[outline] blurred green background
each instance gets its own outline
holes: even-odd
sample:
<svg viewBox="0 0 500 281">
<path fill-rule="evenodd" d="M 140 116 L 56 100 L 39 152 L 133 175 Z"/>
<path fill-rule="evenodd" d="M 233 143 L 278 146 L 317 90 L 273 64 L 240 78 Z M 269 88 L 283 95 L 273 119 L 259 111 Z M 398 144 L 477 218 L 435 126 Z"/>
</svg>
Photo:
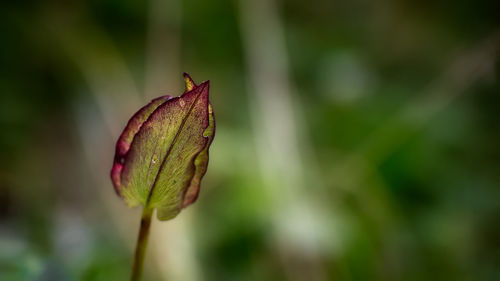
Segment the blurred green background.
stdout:
<svg viewBox="0 0 500 281">
<path fill-rule="evenodd" d="M 211 150 L 211 160 L 197 203 L 186 209 L 173 221 L 153 222 L 144 280 L 500 280 L 500 83 L 499 68 L 500 32 L 499 0 L 428 1 L 408 0 L 299 1 L 293 0 L 186 1 L 74 0 L 66 1 L 9 1 L 0 6 L 0 280 L 128 280 L 141 209 L 129 209 L 114 193 L 109 176 L 116 139 L 131 115 L 156 95 L 183 93 L 182 72 L 189 72 L 197 82 L 211 80 L 211 99 L 217 119 L 217 132 Z"/>
</svg>

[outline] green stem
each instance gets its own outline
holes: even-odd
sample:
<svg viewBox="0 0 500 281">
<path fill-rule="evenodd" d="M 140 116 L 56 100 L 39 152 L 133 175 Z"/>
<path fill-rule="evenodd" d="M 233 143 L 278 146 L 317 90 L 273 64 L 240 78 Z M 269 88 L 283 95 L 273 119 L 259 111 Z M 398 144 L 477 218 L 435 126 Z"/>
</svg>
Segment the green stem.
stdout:
<svg viewBox="0 0 500 281">
<path fill-rule="evenodd" d="M 143 268 L 145 253 L 147 246 L 148 239 L 150 230 L 151 220 L 153 210 L 144 207 L 142 214 L 140 226 L 139 234 L 136 246 L 133 266 L 132 268 L 131 281 L 140 281 L 141 279 Z"/>
</svg>

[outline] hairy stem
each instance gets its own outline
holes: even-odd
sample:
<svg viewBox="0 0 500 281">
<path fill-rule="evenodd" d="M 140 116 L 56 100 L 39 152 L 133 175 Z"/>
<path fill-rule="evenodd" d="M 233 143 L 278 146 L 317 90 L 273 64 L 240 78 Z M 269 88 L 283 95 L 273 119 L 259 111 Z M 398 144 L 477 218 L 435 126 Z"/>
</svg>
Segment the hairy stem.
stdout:
<svg viewBox="0 0 500 281">
<path fill-rule="evenodd" d="M 133 266 L 132 268 L 131 281 L 140 281 L 142 276 L 143 267 L 145 254 L 146 249 L 150 230 L 151 220 L 153 210 L 144 207 L 142 214 L 139 232 L 135 253 Z"/>
</svg>

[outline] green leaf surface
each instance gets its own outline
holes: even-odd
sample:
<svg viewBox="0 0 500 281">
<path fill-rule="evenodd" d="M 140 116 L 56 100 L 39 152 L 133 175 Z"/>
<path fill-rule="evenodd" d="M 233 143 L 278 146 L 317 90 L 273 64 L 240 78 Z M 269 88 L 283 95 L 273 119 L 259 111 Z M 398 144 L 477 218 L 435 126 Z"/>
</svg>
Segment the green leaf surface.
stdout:
<svg viewBox="0 0 500 281">
<path fill-rule="evenodd" d="M 114 187 L 117 194 L 121 195 L 121 174 L 125 157 L 130 149 L 130 147 L 134 137 L 147 119 L 158 107 L 166 101 L 173 97 L 166 95 L 154 99 L 149 103 L 143 107 L 135 114 L 131 118 L 119 138 L 116 145 L 116 151 L 114 160 L 114 164 L 111 172 L 111 176 Z"/>
</svg>

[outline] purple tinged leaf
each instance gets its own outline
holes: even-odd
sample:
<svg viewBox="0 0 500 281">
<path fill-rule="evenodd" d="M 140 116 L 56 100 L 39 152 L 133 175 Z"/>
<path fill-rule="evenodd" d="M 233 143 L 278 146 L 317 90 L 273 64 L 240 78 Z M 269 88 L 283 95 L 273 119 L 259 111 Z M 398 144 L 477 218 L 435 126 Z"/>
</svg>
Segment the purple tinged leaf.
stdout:
<svg viewBox="0 0 500 281">
<path fill-rule="evenodd" d="M 182 96 L 173 98 L 165 96 L 154 100 L 136 113 L 129 122 L 118 142 L 114 163 L 111 174 L 112 180 L 116 190 L 131 207 L 139 205 L 151 209 L 158 208 L 157 216 L 161 220 L 173 219 L 182 209 L 196 200 L 198 194 L 201 179 L 206 172 L 208 163 L 208 150 L 213 138 L 215 130 L 215 123 L 212 107 L 209 103 L 208 97 L 209 91 L 209 82 L 202 83 L 197 87 L 189 75 L 184 74 L 186 85 L 186 91 Z"/>
<path fill-rule="evenodd" d="M 215 120 L 211 104 L 209 103 L 208 107 L 209 117 L 209 127 L 204 131 L 204 136 L 208 138 L 208 143 L 203 150 L 199 153 L 194 162 L 195 166 L 195 173 L 188 188 L 184 197 L 183 208 L 195 202 L 198 196 L 200 187 L 200 183 L 202 178 L 207 171 L 209 156 L 208 149 L 212 141 L 215 134 Z"/>
<path fill-rule="evenodd" d="M 143 107 L 137 112 L 132 116 L 124 130 L 120 136 L 116 144 L 116 149 L 113 166 L 111 172 L 111 176 L 113 184 L 117 193 L 121 196 L 121 184 L 120 175 L 122 170 L 126 155 L 130 148 L 131 143 L 136 133 L 138 132 L 142 125 L 155 109 L 163 103 L 173 97 L 166 95 L 154 99 L 149 103 Z"/>
</svg>

